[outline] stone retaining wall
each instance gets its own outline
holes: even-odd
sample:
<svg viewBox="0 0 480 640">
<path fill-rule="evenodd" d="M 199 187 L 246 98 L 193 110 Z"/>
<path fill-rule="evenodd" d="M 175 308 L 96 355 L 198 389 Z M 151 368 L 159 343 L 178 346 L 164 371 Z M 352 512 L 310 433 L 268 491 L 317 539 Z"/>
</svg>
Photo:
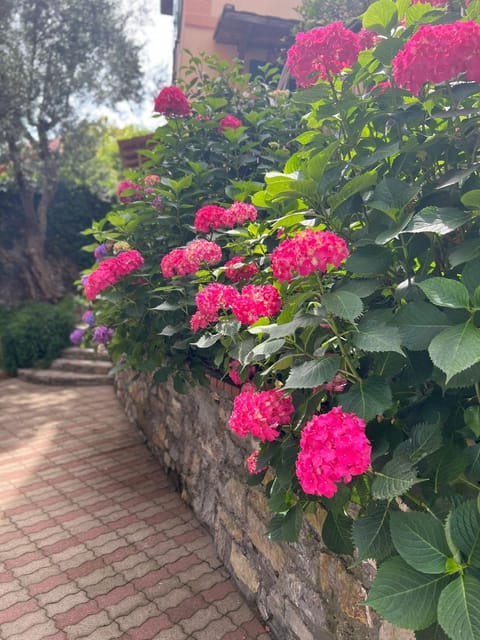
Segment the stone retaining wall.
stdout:
<svg viewBox="0 0 480 640">
<path fill-rule="evenodd" d="M 254 602 L 277 640 L 412 640 L 413 634 L 397 629 L 378 619 L 370 609 L 357 604 L 365 599 L 366 591 L 374 573 L 374 567 L 367 562 L 352 570 L 348 569 L 349 559 L 333 555 L 323 545 L 320 532 L 324 514 L 308 515 L 297 544 L 271 543 L 264 534 L 270 516 L 261 488 L 246 486 L 244 460 L 253 449 L 253 442 L 236 437 L 227 427 L 235 388 L 212 378 L 212 387 L 193 387 L 188 395 L 177 394 L 170 382 L 151 389 L 148 377 L 142 376 L 130 384 L 128 372 L 121 372 L 116 379 L 117 393 L 131 421 L 143 431 L 151 448 L 165 467 L 176 478 L 183 497 L 192 507 L 198 518 L 210 529 L 219 556 L 249 600 Z"/>
</svg>

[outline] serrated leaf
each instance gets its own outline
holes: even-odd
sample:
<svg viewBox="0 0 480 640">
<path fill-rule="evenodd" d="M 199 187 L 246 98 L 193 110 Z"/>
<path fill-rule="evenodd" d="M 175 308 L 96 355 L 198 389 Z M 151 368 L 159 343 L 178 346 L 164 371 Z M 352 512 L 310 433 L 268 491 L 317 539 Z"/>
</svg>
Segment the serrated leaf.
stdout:
<svg viewBox="0 0 480 640">
<path fill-rule="evenodd" d="M 480 636 L 480 580 L 471 575 L 463 575 L 456 579 L 443 589 L 438 602 L 438 621 L 451 640 L 477 640 Z"/>
<path fill-rule="evenodd" d="M 447 234 L 470 221 L 472 216 L 459 209 L 446 207 L 444 208 L 433 206 L 428 206 L 414 215 L 409 224 L 401 233 L 435 233 L 441 235 Z"/>
<path fill-rule="evenodd" d="M 446 381 L 447 383 L 454 375 L 466 370 L 475 364 L 480 361 L 480 330 L 475 327 L 469 322 L 463 325 L 456 325 L 444 330 L 435 336 L 430 344 L 428 351 L 433 363 L 446 374 Z"/>
<path fill-rule="evenodd" d="M 417 470 L 407 455 L 399 455 L 394 457 L 391 461 L 387 462 L 381 470 L 376 472 L 374 480 L 372 484 L 372 495 L 375 500 L 390 500 L 403 494 L 420 481 L 417 476 Z"/>
<path fill-rule="evenodd" d="M 440 309 L 429 303 L 422 301 L 416 301 L 402 306 L 392 322 L 399 330 L 402 345 L 410 350 L 419 351 L 427 349 L 431 341 L 439 332 L 452 325 L 451 321 L 448 318 Z"/>
<path fill-rule="evenodd" d="M 380 615 L 393 624 L 406 629 L 423 629 L 428 627 L 436 621 L 437 615 L 437 606 L 441 592 L 448 583 L 449 577 L 435 575 L 423 574 L 413 569 L 399 556 L 388 560 L 381 565 L 369 593 L 366 604 L 370 606 Z"/>
<path fill-rule="evenodd" d="M 480 256 L 480 244 L 477 238 L 469 238 L 463 242 L 450 252 L 448 257 L 452 267 L 455 267 L 466 262 L 471 261 Z"/>
<path fill-rule="evenodd" d="M 257 345 L 246 355 L 245 360 L 245 364 L 249 364 L 254 362 L 261 361 L 266 359 L 281 349 L 285 343 L 285 339 L 281 338 L 282 339 L 269 339 Z"/>
<path fill-rule="evenodd" d="M 446 563 L 450 553 L 442 523 L 429 513 L 413 512 L 392 512 L 390 518 L 390 530 L 394 546 L 405 562 L 418 571 L 430 574 L 438 574 L 445 573 Z"/>
<path fill-rule="evenodd" d="M 406 206 L 417 194 L 420 188 L 419 186 L 411 185 L 394 177 L 386 177 L 378 184 L 375 190 L 373 201 L 369 202 L 369 206 L 385 213 L 396 220 L 399 211 L 402 211 Z"/>
<path fill-rule="evenodd" d="M 462 272 L 462 282 L 467 288 L 472 297 L 475 291 L 480 285 L 480 259 L 476 259 L 466 264 Z"/>
<path fill-rule="evenodd" d="M 354 195 L 365 191 L 377 183 L 377 174 L 375 171 L 371 171 L 364 174 L 359 175 L 352 178 L 341 188 L 339 192 L 328 198 L 328 202 L 332 210 L 333 211 Z"/>
<path fill-rule="evenodd" d="M 350 272 L 364 275 L 369 274 L 384 274 L 392 262 L 392 255 L 390 251 L 380 246 L 367 246 L 358 248 L 345 262 L 345 268 Z"/>
<path fill-rule="evenodd" d="M 208 348 L 216 343 L 221 337 L 218 333 L 214 335 L 204 335 L 200 337 L 198 341 L 191 343 L 194 346 L 201 348 Z"/>
<path fill-rule="evenodd" d="M 356 519 L 353 524 L 352 533 L 353 542 L 358 550 L 359 556 L 359 560 L 374 559 L 380 562 L 390 555 L 393 549 L 389 526 L 389 503 L 384 502 L 380 503 L 370 503 L 365 516 Z"/>
<path fill-rule="evenodd" d="M 352 342 L 356 347 L 368 352 L 395 352 L 404 355 L 401 346 L 401 339 L 398 327 L 367 318 L 358 325 L 358 332 L 354 334 Z"/>
<path fill-rule="evenodd" d="M 308 160 L 305 164 L 304 172 L 307 178 L 312 178 L 317 181 L 320 181 L 331 158 L 338 146 L 338 142 L 335 142 L 310 158 Z"/>
<path fill-rule="evenodd" d="M 433 424 L 427 423 L 420 423 L 413 428 L 411 436 L 412 450 L 410 455 L 412 462 L 417 462 L 430 455 L 442 447 L 443 443 L 443 439 L 441 429 L 438 423 Z"/>
<path fill-rule="evenodd" d="M 431 302 L 436 305 L 451 308 L 469 308 L 469 294 L 467 289 L 461 282 L 446 278 L 438 277 L 434 277 L 416 284 L 422 289 L 422 290 Z"/>
<path fill-rule="evenodd" d="M 376 280 L 356 279 L 352 279 L 333 290 L 336 292 L 342 292 L 347 291 L 355 294 L 361 298 L 367 297 L 369 296 L 382 286 L 381 283 Z"/>
<path fill-rule="evenodd" d="M 363 303 L 360 297 L 354 293 L 346 291 L 336 291 L 322 295 L 321 302 L 326 311 L 336 317 L 353 322 L 363 313 Z"/>
<path fill-rule="evenodd" d="M 468 500 L 453 510 L 449 522 L 450 534 L 453 542 L 464 555 L 469 563 L 476 567 L 480 567 L 480 515 L 476 500 Z"/>
<path fill-rule="evenodd" d="M 467 407 L 464 411 L 464 419 L 465 423 L 471 430 L 477 438 L 480 437 L 480 408 L 478 405 Z"/>
<path fill-rule="evenodd" d="M 468 477 L 476 482 L 480 482 L 480 443 L 475 445 L 467 448 L 465 452 L 466 457 L 468 466 Z"/>
<path fill-rule="evenodd" d="M 374 31 L 383 35 L 389 35 L 389 30 L 391 23 L 396 16 L 396 8 L 395 3 L 390 0 L 379 0 L 369 6 L 362 16 L 362 23 L 364 28 L 370 30 Z"/>
<path fill-rule="evenodd" d="M 432 461 L 432 465 L 434 469 L 434 473 L 435 491 L 438 492 L 442 486 L 449 484 L 458 479 L 463 472 L 467 465 L 463 450 L 450 444 L 443 447 L 434 454 Z"/>
<path fill-rule="evenodd" d="M 312 388 L 331 381 L 338 371 L 340 366 L 340 357 L 335 355 L 326 357 L 320 360 L 312 360 L 299 365 L 292 368 L 286 381 L 284 388 L 288 389 L 303 388 Z"/>
<path fill-rule="evenodd" d="M 284 513 L 280 513 L 275 515 L 270 522 L 268 529 L 267 535 L 270 540 L 276 542 L 297 542 L 303 520 L 303 512 L 299 502 L 296 505 Z"/>
<path fill-rule="evenodd" d="M 381 415 L 391 407 L 393 400 L 390 386 L 380 377 L 371 377 L 355 384 L 346 392 L 341 396 L 341 405 L 344 411 L 354 413 L 367 422 L 376 416 Z"/>
<path fill-rule="evenodd" d="M 338 511 L 329 511 L 322 528 L 322 538 L 325 545 L 333 552 L 342 555 L 353 555 L 352 530 L 352 520 L 343 513 Z"/>
<path fill-rule="evenodd" d="M 271 338 L 282 338 L 291 335 L 293 335 L 298 328 L 303 328 L 311 326 L 319 326 L 320 320 L 318 316 L 304 314 L 300 314 L 290 321 L 282 324 L 272 324 L 268 325 L 251 327 L 248 332 L 253 334 L 268 333 Z"/>
<path fill-rule="evenodd" d="M 448 637 L 439 625 L 437 623 L 424 630 L 420 630 L 415 633 L 415 640 L 449 640 Z"/>
</svg>

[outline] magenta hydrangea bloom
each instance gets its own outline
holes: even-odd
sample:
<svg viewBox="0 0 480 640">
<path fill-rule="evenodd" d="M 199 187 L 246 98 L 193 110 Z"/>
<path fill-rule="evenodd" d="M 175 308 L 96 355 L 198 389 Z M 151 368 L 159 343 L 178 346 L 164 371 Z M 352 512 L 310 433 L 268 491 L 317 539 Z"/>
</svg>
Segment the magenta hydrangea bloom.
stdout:
<svg viewBox="0 0 480 640">
<path fill-rule="evenodd" d="M 236 129 L 243 126 L 243 122 L 236 117 L 232 115 L 225 116 L 220 122 L 218 129 L 218 133 L 222 134 L 224 130 L 228 128 L 232 129 Z"/>
<path fill-rule="evenodd" d="M 187 97 L 182 90 L 174 86 L 169 86 L 162 89 L 154 100 L 154 111 L 162 114 L 166 116 L 188 116 L 191 111 L 190 105 Z"/>
<path fill-rule="evenodd" d="M 278 291 L 273 285 L 246 285 L 234 301 L 232 305 L 232 311 L 239 321 L 246 324 L 253 324 L 261 317 L 267 317 L 275 315 L 280 311 L 282 301 Z"/>
<path fill-rule="evenodd" d="M 254 475 L 259 474 L 266 470 L 267 466 L 259 468 L 257 467 L 258 463 L 259 451 L 257 450 L 250 454 L 246 460 L 245 463 L 248 473 Z"/>
<path fill-rule="evenodd" d="M 236 289 L 229 285 L 225 285 L 218 283 L 210 283 L 196 295 L 197 310 L 191 319 L 191 326 L 192 330 L 196 331 L 200 328 L 205 328 L 209 323 L 218 321 L 219 316 L 219 311 L 231 308 L 232 303 L 239 295 Z"/>
<path fill-rule="evenodd" d="M 324 414 L 314 416 L 304 427 L 300 441 L 300 451 L 296 464 L 296 474 L 302 488 L 307 494 L 323 496 L 331 499 L 338 489 L 337 484 L 341 481 L 350 482 L 353 476 L 362 474 L 369 468 L 371 456 L 371 445 L 365 434 L 365 422 L 354 414 L 343 412 L 342 407 L 335 407 L 330 411 Z"/>
<path fill-rule="evenodd" d="M 291 397 L 279 389 L 264 391 L 257 391 L 248 389 L 242 391 L 234 400 L 234 407 L 229 422 L 230 429 L 239 436 L 244 437 L 250 434 L 262 441 L 274 441 L 279 435 L 279 426 L 288 424 L 295 409 Z"/>
<path fill-rule="evenodd" d="M 143 187 L 141 184 L 137 184 L 132 182 L 128 180 L 123 180 L 118 184 L 117 189 L 117 197 L 121 203 L 128 203 L 142 199 Z M 131 190 L 134 192 L 130 195 L 121 195 L 127 190 Z"/>
<path fill-rule="evenodd" d="M 88 300 L 94 300 L 100 292 L 106 288 L 115 284 L 123 277 L 142 266 L 144 262 L 143 256 L 136 250 L 122 251 L 115 257 L 104 259 L 98 266 L 96 270 L 91 273 L 85 283 L 85 295 Z"/>
<path fill-rule="evenodd" d="M 236 256 L 225 263 L 225 276 L 231 281 L 235 283 L 252 279 L 258 272 L 258 267 L 255 262 L 247 263 L 245 262 L 245 258 L 241 256 Z"/>
</svg>

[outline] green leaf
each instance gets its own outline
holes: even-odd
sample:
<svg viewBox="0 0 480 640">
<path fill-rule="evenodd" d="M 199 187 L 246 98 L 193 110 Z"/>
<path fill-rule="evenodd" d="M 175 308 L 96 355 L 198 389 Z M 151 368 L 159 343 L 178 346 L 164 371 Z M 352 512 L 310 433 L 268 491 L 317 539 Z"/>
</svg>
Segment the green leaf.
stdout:
<svg viewBox="0 0 480 640">
<path fill-rule="evenodd" d="M 219 334 L 211 335 L 207 334 L 200 337 L 198 341 L 190 344 L 199 348 L 208 348 L 216 343 L 221 337 Z"/>
<path fill-rule="evenodd" d="M 317 316 L 305 314 L 298 314 L 292 321 L 281 324 L 276 323 L 268 325 L 259 326 L 255 326 L 248 329 L 249 333 L 254 334 L 268 333 L 271 338 L 282 338 L 294 334 L 297 329 L 300 328 L 310 327 L 319 325 L 320 321 L 319 317 Z"/>
<path fill-rule="evenodd" d="M 442 589 L 448 584 L 449 577 L 443 576 L 423 574 L 414 570 L 399 556 L 388 560 L 381 565 L 369 593 L 366 604 L 372 607 L 380 615 L 393 624 L 406 629 L 423 629 L 428 627 L 436 621 L 437 615 L 437 606 Z"/>
<path fill-rule="evenodd" d="M 297 541 L 300 531 L 303 519 L 303 512 L 300 503 L 297 503 L 296 505 L 284 513 L 280 513 L 275 515 L 270 522 L 267 534 L 267 537 L 274 542 L 281 542 L 283 541 L 292 543 Z"/>
<path fill-rule="evenodd" d="M 415 635 L 416 640 L 449 640 L 448 637 L 437 623 L 425 629 L 416 632 Z"/>
<path fill-rule="evenodd" d="M 329 511 L 322 528 L 322 538 L 325 545 L 333 552 L 342 555 L 353 555 L 352 530 L 352 520 L 340 511 Z"/>
<path fill-rule="evenodd" d="M 438 603 L 438 621 L 451 640 L 478 640 L 480 636 L 480 580 L 471 575 L 463 575 L 454 580 L 442 591 Z"/>
<path fill-rule="evenodd" d="M 418 283 L 417 284 L 422 290 L 431 302 L 436 305 L 451 308 L 469 308 L 470 301 L 467 288 L 459 281 L 441 277 L 435 277 Z"/>
<path fill-rule="evenodd" d="M 480 256 L 480 244 L 477 238 L 471 238 L 464 241 L 449 253 L 449 260 L 452 267 L 455 267 L 466 262 L 473 260 Z"/>
<path fill-rule="evenodd" d="M 362 16 L 362 23 L 364 28 L 370 30 L 374 31 L 383 35 L 389 35 L 390 29 L 396 17 L 396 8 L 395 3 L 391 0 L 379 0 L 369 6 Z"/>
<path fill-rule="evenodd" d="M 350 198 L 357 193 L 363 193 L 371 187 L 376 184 L 377 178 L 377 174 L 375 171 L 371 171 L 364 174 L 359 175 L 352 178 L 341 188 L 339 192 L 333 195 L 328 199 L 328 203 L 333 211 Z"/>
<path fill-rule="evenodd" d="M 461 201 L 465 206 L 476 210 L 480 209 L 480 189 L 476 189 L 467 192 L 462 195 Z"/>
<path fill-rule="evenodd" d="M 466 408 L 464 412 L 464 419 L 465 423 L 471 430 L 475 435 L 478 439 L 480 436 L 480 407 L 477 405 Z"/>
<path fill-rule="evenodd" d="M 384 247 L 380 246 L 367 246 L 358 248 L 345 262 L 345 268 L 350 272 L 364 275 L 369 274 L 384 274 L 390 266 L 392 261 L 392 255 L 390 251 Z"/>
<path fill-rule="evenodd" d="M 420 188 L 419 186 L 414 186 L 398 179 L 399 178 L 385 177 L 377 186 L 374 193 L 374 200 L 368 203 L 370 207 L 383 212 L 396 220 L 398 212 L 403 210 L 406 205 L 416 196 Z"/>
<path fill-rule="evenodd" d="M 356 294 L 346 291 L 340 291 L 339 290 L 322 295 L 321 302 L 326 311 L 336 317 L 353 322 L 363 313 L 363 304 L 361 298 Z"/>
<path fill-rule="evenodd" d="M 442 208 L 434 206 L 429 206 L 414 215 L 409 224 L 401 233 L 436 233 L 440 235 L 445 235 L 465 224 L 471 220 L 471 215 L 459 209 L 453 208 Z"/>
<path fill-rule="evenodd" d="M 333 290 L 337 293 L 347 291 L 355 294 L 361 298 L 368 297 L 378 289 L 381 287 L 381 283 L 379 281 L 371 279 L 368 280 L 364 279 L 352 279 Z"/>
<path fill-rule="evenodd" d="M 359 553 L 359 560 L 374 559 L 380 562 L 390 555 L 393 549 L 389 526 L 389 502 L 383 502 L 379 503 L 370 503 L 367 508 L 366 516 L 357 518 L 353 523 L 352 534 L 353 541 Z"/>
<path fill-rule="evenodd" d="M 445 573 L 446 561 L 451 554 L 447 543 L 443 526 L 439 520 L 429 513 L 413 512 L 396 512 L 390 514 L 390 529 L 393 543 L 397 551 L 404 561 L 419 572 L 430 574 L 438 574 Z"/>
<path fill-rule="evenodd" d="M 442 487 L 451 483 L 458 479 L 465 469 L 468 463 L 463 453 L 463 450 L 449 443 L 439 450 L 433 455 L 431 463 L 434 470 L 435 492 L 442 491 Z"/>
<path fill-rule="evenodd" d="M 285 343 L 285 339 L 281 338 L 282 339 L 270 339 L 263 342 L 254 347 L 245 357 L 245 364 L 249 364 L 255 362 L 262 361 L 266 359 L 281 349 Z"/>
<path fill-rule="evenodd" d="M 284 388 L 288 389 L 303 388 L 312 388 L 331 381 L 337 372 L 340 366 L 340 357 L 335 355 L 326 357 L 320 360 L 312 360 L 291 368 L 290 372 L 285 384 Z"/>
<path fill-rule="evenodd" d="M 427 349 L 432 339 L 441 331 L 448 327 L 452 324 L 446 315 L 438 308 L 424 301 L 416 301 L 402 306 L 392 322 L 399 330 L 402 345 L 410 350 L 419 351 Z"/>
<path fill-rule="evenodd" d="M 453 510 L 449 522 L 450 533 L 452 540 L 455 545 L 465 556 L 468 563 L 476 567 L 480 567 L 480 514 L 476 500 L 468 500 Z"/>
<path fill-rule="evenodd" d="M 370 377 L 354 385 L 346 392 L 342 396 L 341 401 L 341 405 L 344 411 L 354 413 L 367 422 L 376 416 L 381 415 L 392 406 L 392 395 L 390 386 L 380 377 Z"/>
<path fill-rule="evenodd" d="M 434 424 L 428 423 L 420 423 L 413 428 L 411 436 L 412 450 L 410 455 L 412 462 L 416 463 L 435 452 L 443 446 L 443 438 L 439 422 Z"/>
<path fill-rule="evenodd" d="M 414 465 L 406 455 L 398 455 L 384 465 L 381 471 L 377 471 L 375 475 L 376 476 L 372 484 L 372 495 L 375 500 L 390 500 L 403 494 L 420 481 L 417 476 L 417 471 Z"/>
<path fill-rule="evenodd" d="M 358 327 L 358 332 L 354 334 L 352 342 L 356 347 L 368 352 L 395 352 L 404 355 L 401 346 L 401 340 L 400 333 L 397 327 L 371 319 L 365 318 Z"/>
<path fill-rule="evenodd" d="M 428 351 L 433 363 L 446 374 L 446 383 L 455 375 L 465 370 L 480 361 L 480 330 L 475 327 L 468 321 L 465 325 L 456 325 L 444 330 L 433 339 L 429 347 Z"/>
<path fill-rule="evenodd" d="M 331 157 L 339 145 L 337 141 L 307 160 L 304 172 L 306 177 L 311 178 L 317 181 L 320 181 L 329 163 Z"/>
</svg>

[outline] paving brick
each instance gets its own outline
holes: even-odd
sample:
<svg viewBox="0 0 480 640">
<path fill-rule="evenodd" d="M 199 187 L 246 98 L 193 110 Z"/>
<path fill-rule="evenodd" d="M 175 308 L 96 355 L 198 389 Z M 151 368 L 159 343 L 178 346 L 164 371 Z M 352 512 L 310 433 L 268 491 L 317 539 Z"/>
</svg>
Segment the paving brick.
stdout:
<svg viewBox="0 0 480 640">
<path fill-rule="evenodd" d="M 38 610 L 38 605 L 33 599 L 27 599 L 22 602 L 17 602 L 8 607 L 4 610 L 0 611 L 0 624 L 5 625 L 3 624 L 9 623 L 15 621 L 26 614 L 30 613 L 34 611 Z"/>
<path fill-rule="evenodd" d="M 192 616 L 181 620 L 181 626 L 185 632 L 193 635 L 194 632 L 204 629 L 208 624 L 217 619 L 221 618 L 221 614 L 216 610 L 214 606 L 210 605 L 208 608 L 197 610 Z"/>
<path fill-rule="evenodd" d="M 109 577 L 113 577 L 117 573 L 110 567 L 106 567 L 102 566 L 96 570 L 89 573 L 76 579 L 76 583 L 78 584 L 80 588 L 85 589 L 90 586 L 98 584 L 102 580 Z"/>
<path fill-rule="evenodd" d="M 214 585 L 207 590 L 206 591 L 202 591 L 201 595 L 207 602 L 212 603 L 217 601 L 221 601 L 233 592 L 237 592 L 236 588 L 231 581 L 226 581 L 224 582 L 220 582 Z"/>
<path fill-rule="evenodd" d="M 129 636 L 134 640 L 151 640 L 151 638 L 157 638 L 159 632 L 170 628 L 173 626 L 165 614 L 160 616 L 152 617 L 147 620 L 141 625 L 135 628 L 129 630 Z"/>
<path fill-rule="evenodd" d="M 75 606 L 68 611 L 63 613 L 59 613 L 53 617 L 58 628 L 63 629 L 76 625 L 88 616 L 98 613 L 99 609 L 98 604 L 94 601 L 89 601 L 82 603 Z M 69 635 L 69 630 L 66 634 Z"/>
<path fill-rule="evenodd" d="M 95 599 L 110 592 L 112 590 L 118 587 L 125 585 L 125 578 L 120 574 L 114 574 L 116 575 L 106 577 L 101 580 L 93 585 L 84 586 L 84 590 L 87 595 L 89 599 Z"/>
<path fill-rule="evenodd" d="M 210 565 L 206 562 L 202 562 L 193 566 L 185 571 L 179 572 L 175 575 L 184 583 L 188 583 L 195 580 L 203 575 L 207 573 L 211 573 L 212 569 Z"/>
<path fill-rule="evenodd" d="M 82 638 L 87 638 L 109 640 L 112 636 L 109 635 L 112 628 L 118 633 L 120 628 L 116 624 L 111 622 L 106 612 L 101 610 L 100 612 L 87 616 L 73 625 L 64 627 L 68 640 L 76 640 Z M 107 628 L 111 626 L 111 630 Z M 112 637 L 119 637 L 118 635 Z"/>
<path fill-rule="evenodd" d="M 252 620 L 254 613 L 246 603 L 243 603 L 240 607 L 235 610 L 228 613 L 229 618 L 237 625 L 240 626 Z"/>
<path fill-rule="evenodd" d="M 153 617 L 161 615 L 155 604 L 150 602 L 142 607 L 136 607 L 127 615 L 117 618 L 116 621 L 122 630 L 129 633 L 130 630 L 139 626 L 147 619 Z"/>
<path fill-rule="evenodd" d="M 60 585 L 67 583 L 69 580 L 68 576 L 64 574 L 55 574 L 57 575 L 50 576 L 38 582 L 34 583 L 30 585 L 28 590 L 30 595 L 34 596 L 41 593 L 45 593 L 51 590 Z"/>
<path fill-rule="evenodd" d="M 27 592 L 21 589 L 20 585 L 16 584 L 15 589 L 7 592 L 2 588 L 2 594 L 0 597 L 0 621 L 2 620 L 2 616 L 9 608 L 21 603 L 27 602 L 30 598 Z"/>
<path fill-rule="evenodd" d="M 38 608 L 35 612 L 27 613 L 14 621 L 3 623 L 0 616 L 0 623 L 3 637 L 7 639 L 12 635 L 17 634 L 25 634 L 26 631 L 37 625 L 45 624 L 48 620 L 44 611 Z"/>
<path fill-rule="evenodd" d="M 212 640 L 212 638 L 221 638 L 227 633 L 235 630 L 235 626 L 227 617 L 222 617 L 218 619 L 211 622 L 202 630 L 195 632 L 195 640 Z"/>
<path fill-rule="evenodd" d="M 68 612 L 74 607 L 89 601 L 89 599 L 84 591 L 78 591 L 69 595 L 56 602 L 44 605 L 45 610 L 50 618 L 53 618 L 57 615 Z"/>
<path fill-rule="evenodd" d="M 46 593 L 37 595 L 35 599 L 39 602 L 40 606 L 44 607 L 48 604 L 56 603 L 68 595 L 76 593 L 80 591 L 79 587 L 73 582 L 69 582 L 59 586 Z"/>
<path fill-rule="evenodd" d="M 33 574 L 24 575 L 19 579 L 22 586 L 28 589 L 30 585 L 40 582 L 45 579 L 58 574 L 60 569 L 51 563 L 50 565 L 37 571 Z"/>
<path fill-rule="evenodd" d="M 181 549 L 183 553 L 183 557 L 176 561 L 171 563 L 166 564 L 165 567 L 171 575 L 175 575 L 183 572 L 192 568 L 192 567 L 201 563 L 201 560 L 194 554 L 189 554 L 187 550 Z M 164 560 L 173 552 L 169 552 L 164 556 L 163 560 Z"/>
<path fill-rule="evenodd" d="M 33 640 L 38 639 L 42 639 L 53 634 L 57 631 L 54 624 L 50 619 L 48 621 L 38 624 L 28 629 L 28 638 L 31 638 Z M 8 640 L 26 640 L 26 636 L 24 632 L 20 632 L 8 637 Z"/>
<path fill-rule="evenodd" d="M 165 610 L 166 613 L 172 621 L 176 623 L 188 618 L 200 610 L 206 609 L 208 605 L 204 599 L 199 594 L 183 600 L 181 604 L 169 609 Z M 218 611 L 217 614 L 213 617 L 219 617 Z M 199 629 L 203 627 L 195 627 Z"/>
<path fill-rule="evenodd" d="M 171 592 L 184 586 L 178 579 L 177 577 L 170 577 L 151 586 L 146 586 L 142 588 L 142 591 L 149 600 L 156 603 L 159 608 L 163 611 L 164 608 L 163 603 L 163 598 Z"/>
</svg>

